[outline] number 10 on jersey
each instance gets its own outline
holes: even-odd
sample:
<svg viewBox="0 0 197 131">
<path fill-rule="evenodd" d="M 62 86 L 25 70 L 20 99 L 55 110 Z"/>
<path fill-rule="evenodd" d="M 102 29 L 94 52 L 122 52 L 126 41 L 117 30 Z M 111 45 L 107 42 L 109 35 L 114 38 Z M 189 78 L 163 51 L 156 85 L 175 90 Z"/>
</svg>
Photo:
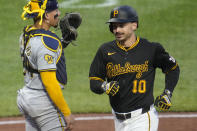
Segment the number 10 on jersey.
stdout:
<svg viewBox="0 0 197 131">
<path fill-rule="evenodd" d="M 134 80 L 133 83 L 133 87 L 132 91 L 135 95 L 138 91 L 138 93 L 145 93 L 146 91 L 146 81 L 144 80 Z"/>
</svg>

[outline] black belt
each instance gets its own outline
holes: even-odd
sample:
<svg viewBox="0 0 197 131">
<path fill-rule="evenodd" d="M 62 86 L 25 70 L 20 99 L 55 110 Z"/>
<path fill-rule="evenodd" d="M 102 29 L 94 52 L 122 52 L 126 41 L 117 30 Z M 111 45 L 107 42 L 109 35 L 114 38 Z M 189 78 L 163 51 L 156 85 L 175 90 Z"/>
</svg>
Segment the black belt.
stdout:
<svg viewBox="0 0 197 131">
<path fill-rule="evenodd" d="M 121 113 L 123 114 L 117 113 L 115 113 L 117 119 L 122 120 L 130 119 L 132 117 L 131 114 L 132 113 L 123 113 L 125 114 Z M 150 106 L 142 108 L 142 113 L 140 114 L 143 114 L 149 111 L 150 110 Z"/>
</svg>

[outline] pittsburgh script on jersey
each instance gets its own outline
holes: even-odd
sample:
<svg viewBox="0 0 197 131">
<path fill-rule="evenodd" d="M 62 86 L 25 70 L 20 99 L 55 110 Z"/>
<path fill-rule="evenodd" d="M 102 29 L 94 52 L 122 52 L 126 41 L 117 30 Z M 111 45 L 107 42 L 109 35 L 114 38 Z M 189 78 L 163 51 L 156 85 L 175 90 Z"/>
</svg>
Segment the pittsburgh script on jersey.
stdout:
<svg viewBox="0 0 197 131">
<path fill-rule="evenodd" d="M 107 64 L 106 68 L 107 70 L 107 75 L 110 79 L 111 78 L 115 76 L 127 73 L 137 72 L 136 77 L 138 80 L 141 77 L 143 72 L 147 72 L 148 70 L 148 62 L 150 61 L 146 60 L 144 64 L 137 64 L 133 65 L 129 63 L 131 62 L 126 62 L 124 66 L 122 66 L 119 64 L 115 64 L 115 65 L 112 63 L 111 62 Z"/>
</svg>

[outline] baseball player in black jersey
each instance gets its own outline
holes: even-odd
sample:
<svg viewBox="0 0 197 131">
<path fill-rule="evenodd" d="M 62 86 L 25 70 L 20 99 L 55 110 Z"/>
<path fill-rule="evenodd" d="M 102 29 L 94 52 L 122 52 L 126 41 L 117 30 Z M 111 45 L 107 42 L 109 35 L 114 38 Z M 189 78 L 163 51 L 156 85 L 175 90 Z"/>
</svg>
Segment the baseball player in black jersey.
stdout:
<svg viewBox="0 0 197 131">
<path fill-rule="evenodd" d="M 169 109 L 171 105 L 171 101 L 172 93 L 178 81 L 179 77 L 179 67 L 175 59 L 167 53 L 161 44 L 149 41 L 143 38 L 136 36 L 135 32 L 138 27 L 138 16 L 136 12 L 132 7 L 128 6 L 120 6 L 115 8 L 111 11 L 109 23 L 109 27 L 110 31 L 114 34 L 116 40 L 109 42 L 105 43 L 99 48 L 93 61 L 90 68 L 89 79 L 90 77 L 90 87 L 93 92 L 99 94 L 106 93 L 109 97 L 110 103 L 112 108 L 112 112 L 114 116 L 115 128 L 116 131 L 156 131 L 158 128 L 158 116 L 157 112 L 154 107 L 154 105 L 165 111 Z M 156 68 L 160 68 L 165 75 L 165 88 L 163 93 L 154 100 L 153 91 Z"/>
</svg>

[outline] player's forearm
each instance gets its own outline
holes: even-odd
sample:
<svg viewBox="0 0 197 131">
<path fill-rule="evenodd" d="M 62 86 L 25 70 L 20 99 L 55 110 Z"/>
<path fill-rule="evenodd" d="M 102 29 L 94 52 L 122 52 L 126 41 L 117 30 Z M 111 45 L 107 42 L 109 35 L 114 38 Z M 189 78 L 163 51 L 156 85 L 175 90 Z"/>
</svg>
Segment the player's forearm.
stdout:
<svg viewBox="0 0 197 131">
<path fill-rule="evenodd" d="M 165 89 L 169 90 L 171 93 L 172 93 L 179 79 L 180 70 L 178 65 L 175 69 L 167 73 L 165 77 Z"/>
<path fill-rule="evenodd" d="M 104 91 L 101 86 L 103 83 L 102 81 L 96 80 L 90 80 L 90 87 L 91 91 L 92 91 L 97 94 L 101 94 L 105 92 Z"/>
<path fill-rule="evenodd" d="M 64 98 L 59 84 L 56 78 L 56 72 L 54 71 L 50 71 L 52 72 L 40 72 L 41 78 L 43 83 L 45 87 L 47 92 L 51 99 L 54 103 L 60 110 L 65 116 L 67 116 L 71 114 L 71 112 Z"/>
</svg>

